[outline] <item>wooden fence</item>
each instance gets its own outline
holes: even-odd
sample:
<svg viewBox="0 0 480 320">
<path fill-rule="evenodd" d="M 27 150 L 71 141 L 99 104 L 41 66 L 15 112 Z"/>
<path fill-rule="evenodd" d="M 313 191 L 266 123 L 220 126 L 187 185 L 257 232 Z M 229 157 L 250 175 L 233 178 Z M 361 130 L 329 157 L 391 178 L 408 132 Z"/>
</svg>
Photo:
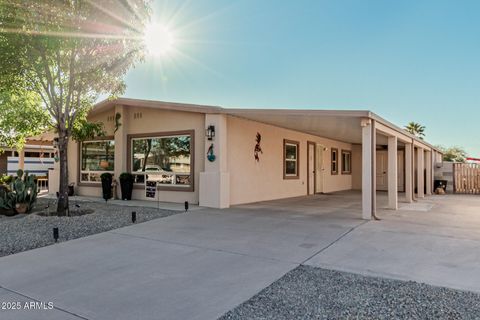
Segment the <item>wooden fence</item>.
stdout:
<svg viewBox="0 0 480 320">
<path fill-rule="evenodd" d="M 471 163 L 453 163 L 453 179 L 454 193 L 473 194 L 480 194 L 480 165 Z"/>
</svg>

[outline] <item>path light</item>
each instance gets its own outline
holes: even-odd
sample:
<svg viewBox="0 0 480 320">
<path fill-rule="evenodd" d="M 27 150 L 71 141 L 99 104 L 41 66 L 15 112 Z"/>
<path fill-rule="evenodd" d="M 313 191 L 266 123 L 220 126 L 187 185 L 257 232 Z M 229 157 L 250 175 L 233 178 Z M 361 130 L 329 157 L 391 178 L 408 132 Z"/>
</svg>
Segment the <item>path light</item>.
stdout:
<svg viewBox="0 0 480 320">
<path fill-rule="evenodd" d="M 185 212 L 187 212 L 189 208 L 189 204 L 188 201 L 185 201 L 184 206 L 185 204 Z"/>
<path fill-rule="evenodd" d="M 132 213 L 131 220 L 132 218 L 132 223 L 135 223 L 136 221 L 137 215 L 136 217 L 136 213 L 134 210 Z"/>
<path fill-rule="evenodd" d="M 59 236 L 59 229 L 58 227 L 54 227 L 53 230 L 53 235 L 55 242 L 58 242 Z"/>
</svg>

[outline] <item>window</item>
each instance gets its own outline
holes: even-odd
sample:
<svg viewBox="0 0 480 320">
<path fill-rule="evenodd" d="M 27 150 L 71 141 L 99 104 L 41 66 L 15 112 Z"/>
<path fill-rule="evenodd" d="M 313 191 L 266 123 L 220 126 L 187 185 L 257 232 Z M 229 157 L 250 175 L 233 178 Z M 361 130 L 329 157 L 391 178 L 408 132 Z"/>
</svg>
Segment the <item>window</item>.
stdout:
<svg viewBox="0 0 480 320">
<path fill-rule="evenodd" d="M 299 142 L 287 140 L 284 140 L 284 179 L 298 179 L 299 175 L 298 165 L 299 165 L 298 161 L 299 155 Z"/>
<path fill-rule="evenodd" d="M 193 165 L 192 162 L 193 158 L 192 151 L 193 133 L 185 134 L 162 136 L 158 136 L 135 138 L 131 138 L 131 171 L 135 178 L 135 183 L 140 184 L 144 184 L 146 180 L 155 180 L 158 184 L 168 186 L 173 186 L 181 188 L 193 187 L 192 174 Z"/>
<path fill-rule="evenodd" d="M 109 172 L 113 174 L 114 170 L 114 160 L 115 144 L 114 140 L 96 140 L 94 141 L 86 141 L 81 143 L 81 148 L 80 157 L 81 161 L 80 178 L 80 182 L 101 182 L 100 175 L 105 172 Z"/>
<path fill-rule="evenodd" d="M 343 150 L 342 151 L 342 174 L 351 174 L 351 151 Z"/>
<path fill-rule="evenodd" d="M 332 148 L 331 151 L 331 174 L 333 175 L 337 175 L 338 173 L 338 149 L 334 148 Z"/>
</svg>

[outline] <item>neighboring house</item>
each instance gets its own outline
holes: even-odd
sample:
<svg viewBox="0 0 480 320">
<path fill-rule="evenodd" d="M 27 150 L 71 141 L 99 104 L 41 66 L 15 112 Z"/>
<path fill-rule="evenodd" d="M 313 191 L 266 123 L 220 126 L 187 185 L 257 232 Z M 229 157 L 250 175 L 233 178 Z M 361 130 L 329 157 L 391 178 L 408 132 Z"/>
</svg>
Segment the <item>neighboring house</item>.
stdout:
<svg viewBox="0 0 480 320">
<path fill-rule="evenodd" d="M 71 141 L 69 147 L 69 180 L 77 185 L 77 193 L 86 196 L 101 196 L 100 175 L 104 172 L 111 172 L 116 177 L 127 171 L 135 175 L 134 199 L 146 199 L 145 185 L 147 180 L 157 181 L 159 191 L 152 200 L 195 203 L 207 207 L 224 208 L 238 204 L 346 190 L 362 190 L 363 217 L 368 220 L 375 211 L 376 190 L 388 190 L 390 208 L 396 209 L 398 205 L 398 192 L 403 192 L 406 202 L 432 193 L 434 162 L 441 162 L 441 153 L 437 149 L 369 111 L 235 109 L 196 105 L 120 98 L 101 102 L 89 113 L 89 121 L 102 121 L 108 134 L 105 138 L 79 143 Z M 116 113 L 121 125 L 116 125 Z M 261 138 L 257 147 L 257 132 Z M 215 134 L 210 140 L 207 135 Z"/>
<path fill-rule="evenodd" d="M 49 169 L 54 169 L 54 148 L 52 143 L 53 135 L 47 133 L 34 137 L 28 138 L 23 150 L 18 151 L 15 149 L 3 147 L 3 151 L 0 155 L 0 174 L 11 175 L 15 176 L 18 169 L 22 169 L 36 175 L 38 177 L 47 177 Z"/>
</svg>

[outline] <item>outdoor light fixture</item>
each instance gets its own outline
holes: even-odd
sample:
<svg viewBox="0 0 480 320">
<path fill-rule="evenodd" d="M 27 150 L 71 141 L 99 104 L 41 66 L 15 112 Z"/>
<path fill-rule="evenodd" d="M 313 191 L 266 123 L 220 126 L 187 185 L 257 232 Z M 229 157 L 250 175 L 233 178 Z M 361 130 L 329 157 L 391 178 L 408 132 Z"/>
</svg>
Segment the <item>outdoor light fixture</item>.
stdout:
<svg viewBox="0 0 480 320">
<path fill-rule="evenodd" d="M 136 218 L 136 213 L 134 210 L 132 213 L 132 218 L 131 216 L 132 222 L 133 223 L 137 222 L 136 221 L 137 216 Z"/>
<path fill-rule="evenodd" d="M 57 242 L 59 237 L 59 229 L 58 227 L 54 227 L 53 230 L 53 235 L 55 242 Z"/>
<path fill-rule="evenodd" d="M 189 204 L 188 201 L 185 201 L 184 206 L 185 204 L 185 212 L 187 212 L 189 208 Z"/>
<path fill-rule="evenodd" d="M 206 130 L 206 136 L 208 139 L 209 140 L 213 140 L 213 139 L 215 136 L 215 126 L 213 125 L 209 125 L 207 129 Z"/>
</svg>

